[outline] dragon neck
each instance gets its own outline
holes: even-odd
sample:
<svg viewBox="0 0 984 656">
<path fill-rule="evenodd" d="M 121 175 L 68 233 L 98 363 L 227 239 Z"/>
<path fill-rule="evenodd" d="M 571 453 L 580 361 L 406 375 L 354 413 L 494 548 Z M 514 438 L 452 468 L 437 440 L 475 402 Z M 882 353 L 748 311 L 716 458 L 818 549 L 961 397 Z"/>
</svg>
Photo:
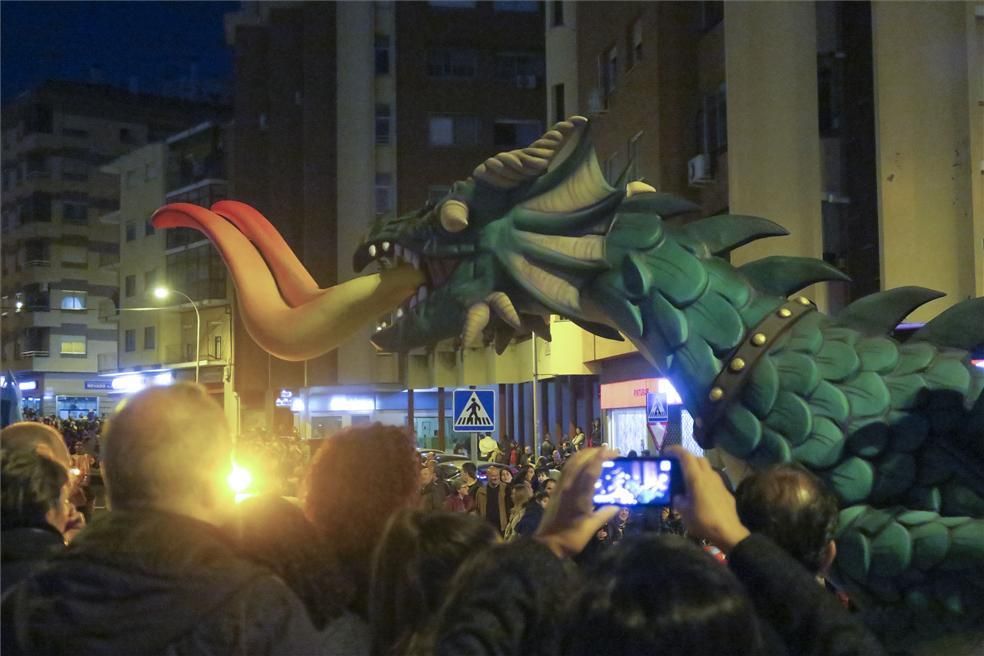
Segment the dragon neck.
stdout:
<svg viewBox="0 0 984 656">
<path fill-rule="evenodd" d="M 653 246 L 630 249 L 625 253 L 621 265 L 598 277 L 586 294 L 597 315 L 603 316 L 629 339 L 659 372 L 670 379 L 680 394 L 686 408 L 694 415 L 698 412 L 714 380 L 734 351 L 753 327 L 782 303 L 784 299 L 760 294 L 741 273 L 723 259 L 712 256 L 702 256 L 681 244 L 671 232 Z"/>
</svg>

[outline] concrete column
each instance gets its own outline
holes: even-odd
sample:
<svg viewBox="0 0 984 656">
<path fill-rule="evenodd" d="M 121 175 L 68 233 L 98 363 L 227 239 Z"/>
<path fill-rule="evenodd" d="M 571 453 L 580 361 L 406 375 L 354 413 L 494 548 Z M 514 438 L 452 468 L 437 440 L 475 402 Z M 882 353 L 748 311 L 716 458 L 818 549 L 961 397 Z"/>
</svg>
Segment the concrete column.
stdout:
<svg viewBox="0 0 984 656">
<path fill-rule="evenodd" d="M 882 288 L 917 285 L 945 291 L 948 297 L 914 312 L 912 320 L 927 320 L 955 302 L 984 293 L 984 216 L 980 194 L 975 206 L 972 187 L 981 185 L 981 135 L 984 111 L 978 103 L 984 99 L 984 86 L 981 82 L 981 21 L 973 17 L 975 3 L 872 3 L 872 23 Z M 918 39 L 911 31 L 918 25 Z M 976 79 L 969 74 L 976 68 Z"/>
<path fill-rule="evenodd" d="M 821 167 L 817 96 L 816 10 L 813 2 L 725 2 L 725 54 L 727 92 L 729 213 L 761 216 L 783 225 L 791 234 L 780 239 L 762 240 L 738 249 L 731 258 L 733 263 L 740 264 L 769 255 L 792 255 L 822 258 Z M 804 291 L 825 309 L 826 293 L 824 287 L 812 286 Z"/>
<path fill-rule="evenodd" d="M 497 420 L 498 428 L 498 435 L 500 439 L 506 434 L 507 402 L 507 385 L 500 383 L 498 386 L 498 407 L 497 412 L 498 416 Z"/>
<path fill-rule="evenodd" d="M 439 444 L 446 445 L 445 416 L 445 406 L 446 402 L 445 389 L 444 387 L 437 387 L 437 407 L 438 429 L 438 438 Z M 442 445 L 442 450 L 445 448 Z"/>
<path fill-rule="evenodd" d="M 525 383 L 519 383 L 515 385 L 517 396 L 517 422 L 515 435 L 510 436 L 515 440 L 521 444 L 525 444 L 526 424 L 526 412 Z"/>
<path fill-rule="evenodd" d="M 555 376 L 553 380 L 555 395 L 555 412 L 556 414 L 554 427 L 554 444 L 557 445 L 563 441 L 564 432 L 563 411 L 563 390 L 560 376 Z"/>
</svg>

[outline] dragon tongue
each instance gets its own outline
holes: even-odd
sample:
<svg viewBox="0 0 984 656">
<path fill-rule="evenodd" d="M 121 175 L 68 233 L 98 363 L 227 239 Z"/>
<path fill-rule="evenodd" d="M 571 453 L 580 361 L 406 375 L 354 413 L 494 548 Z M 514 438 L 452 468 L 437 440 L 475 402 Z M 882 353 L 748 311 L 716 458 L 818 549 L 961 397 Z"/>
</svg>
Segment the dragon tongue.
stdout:
<svg viewBox="0 0 984 656">
<path fill-rule="evenodd" d="M 478 338 L 488 323 L 490 318 L 490 310 L 489 305 L 483 302 L 473 304 L 469 309 L 464 324 L 462 335 L 462 344 L 466 347 L 476 342 Z"/>
</svg>

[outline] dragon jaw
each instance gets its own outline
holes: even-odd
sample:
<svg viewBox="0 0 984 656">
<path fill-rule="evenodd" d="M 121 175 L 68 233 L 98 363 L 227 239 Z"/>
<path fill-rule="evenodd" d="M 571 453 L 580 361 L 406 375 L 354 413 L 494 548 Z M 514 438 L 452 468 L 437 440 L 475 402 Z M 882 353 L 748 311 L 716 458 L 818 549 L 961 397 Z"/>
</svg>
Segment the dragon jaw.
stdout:
<svg viewBox="0 0 984 656">
<path fill-rule="evenodd" d="M 402 351 L 428 346 L 457 337 L 464 346 L 479 345 L 483 336 L 494 340 L 500 353 L 514 334 L 540 328 L 549 314 L 560 314 L 586 325 L 594 324 L 609 337 L 620 338 L 609 318 L 581 300 L 581 292 L 597 275 L 613 266 L 606 257 L 605 232 L 609 229 L 613 208 L 630 194 L 653 189 L 642 183 L 634 183 L 626 190 L 617 191 L 605 182 L 589 141 L 585 137 L 587 120 L 575 117 L 556 126 L 528 149 L 499 154 L 483 163 L 467 181 L 458 182 L 440 203 L 410 214 L 378 222 L 353 258 L 357 272 L 375 260 L 385 267 L 407 261 L 422 271 L 426 280 L 415 295 L 400 307 L 372 339 L 383 350 Z"/>
</svg>

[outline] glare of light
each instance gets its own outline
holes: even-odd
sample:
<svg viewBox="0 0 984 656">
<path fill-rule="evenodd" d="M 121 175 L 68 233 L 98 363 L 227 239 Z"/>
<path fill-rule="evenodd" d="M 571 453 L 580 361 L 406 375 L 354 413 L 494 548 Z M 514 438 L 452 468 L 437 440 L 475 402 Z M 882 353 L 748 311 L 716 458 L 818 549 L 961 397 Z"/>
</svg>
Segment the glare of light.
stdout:
<svg viewBox="0 0 984 656">
<path fill-rule="evenodd" d="M 23 381 L 18 383 L 19 390 L 24 391 L 31 391 L 37 389 L 37 381 Z M 5 376 L 0 376 L 0 386 L 5 386 L 7 383 Z"/>
<path fill-rule="evenodd" d="M 78 476 L 81 474 L 81 470 L 78 468 L 72 468 L 68 471 L 74 476 Z"/>
<path fill-rule="evenodd" d="M 329 410 L 334 411 L 365 412 L 371 412 L 375 410 L 375 401 L 373 397 L 348 396 L 344 395 L 333 395 L 329 403 Z"/>
<path fill-rule="evenodd" d="M 977 360 L 973 360 L 971 361 L 976 367 L 984 369 L 984 359 L 981 359 Z"/>
<path fill-rule="evenodd" d="M 682 400 L 680 396 L 673 386 L 669 379 L 665 378 L 659 378 L 657 381 L 657 391 L 666 395 L 666 401 L 668 404 L 677 405 L 682 404 Z"/>
<path fill-rule="evenodd" d="M 15 306 L 16 311 L 19 312 L 21 311 L 24 305 L 25 304 L 21 301 L 16 301 Z"/>
<path fill-rule="evenodd" d="M 249 471 L 234 463 L 232 469 L 227 478 L 227 482 L 231 490 L 238 495 L 242 494 L 249 488 L 252 483 L 252 476 Z"/>
<path fill-rule="evenodd" d="M 173 373 L 169 371 L 154 375 L 152 379 L 152 384 L 160 386 L 167 386 L 173 384 L 174 380 Z"/>
<path fill-rule="evenodd" d="M 291 403 L 290 408 L 292 412 L 304 412 L 305 408 L 303 399 L 299 398 L 294 398 Z"/>
<path fill-rule="evenodd" d="M 113 390 L 126 393 L 134 393 L 143 389 L 146 385 L 143 375 L 135 374 L 130 374 L 113 378 L 111 385 Z"/>
<path fill-rule="evenodd" d="M 153 288 L 153 296 L 158 299 L 163 300 L 167 298 L 170 294 L 170 290 L 165 287 L 160 286 Z"/>
</svg>

